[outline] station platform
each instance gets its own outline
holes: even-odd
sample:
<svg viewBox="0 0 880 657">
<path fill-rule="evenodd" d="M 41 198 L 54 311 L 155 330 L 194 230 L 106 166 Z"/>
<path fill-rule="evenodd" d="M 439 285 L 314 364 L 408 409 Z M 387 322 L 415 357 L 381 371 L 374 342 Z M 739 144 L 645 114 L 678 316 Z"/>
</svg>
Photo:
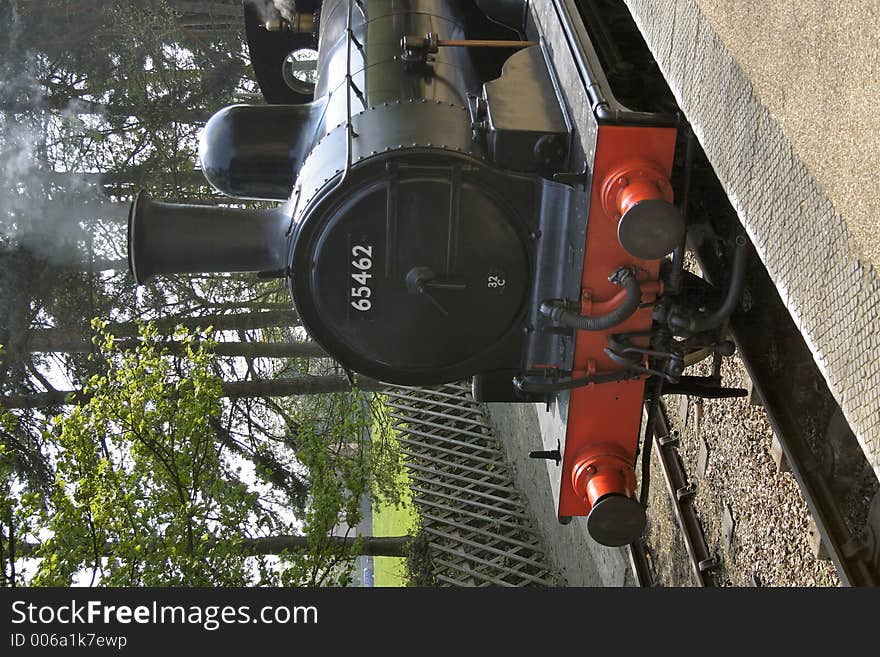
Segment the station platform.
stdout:
<svg viewBox="0 0 880 657">
<path fill-rule="evenodd" d="M 877 31 L 880 4 L 784 0 L 625 0 L 636 22 L 740 218 L 875 472 L 880 476 L 880 202 L 875 165 L 880 146 L 880 35 Z"/>
</svg>

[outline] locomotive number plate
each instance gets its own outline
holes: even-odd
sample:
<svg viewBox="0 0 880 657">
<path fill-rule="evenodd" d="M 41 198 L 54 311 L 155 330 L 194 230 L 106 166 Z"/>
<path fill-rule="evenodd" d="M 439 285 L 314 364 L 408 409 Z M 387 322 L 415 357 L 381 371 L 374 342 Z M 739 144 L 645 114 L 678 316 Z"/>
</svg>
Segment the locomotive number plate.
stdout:
<svg viewBox="0 0 880 657">
<path fill-rule="evenodd" d="M 352 285 L 350 289 L 350 306 L 357 311 L 364 312 L 371 310 L 373 303 L 371 299 L 372 295 L 372 289 L 371 285 L 373 261 L 373 247 L 369 245 L 357 244 L 351 247 L 350 273 Z"/>
</svg>

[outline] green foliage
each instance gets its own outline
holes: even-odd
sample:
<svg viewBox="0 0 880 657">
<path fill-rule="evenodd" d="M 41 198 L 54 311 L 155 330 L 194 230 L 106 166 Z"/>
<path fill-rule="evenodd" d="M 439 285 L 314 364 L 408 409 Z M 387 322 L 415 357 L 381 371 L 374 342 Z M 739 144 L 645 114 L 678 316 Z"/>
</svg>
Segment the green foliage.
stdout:
<svg viewBox="0 0 880 657">
<path fill-rule="evenodd" d="M 47 264 L 46 258 L 14 253 L 2 269 L 0 292 L 8 311 L 0 323 L 0 340 L 9 343 L 9 362 L 0 361 L 6 391 L 25 394 L 49 388 L 37 374 L 64 365 L 69 378 L 92 397 L 49 425 L 41 409 L 0 416 L 0 511 L 8 512 L 0 524 L 18 542 L 41 543 L 38 573 L 26 576 L 28 583 L 63 584 L 72 581 L 128 585 L 316 584 L 345 583 L 356 544 L 342 552 L 325 540 L 328 532 L 340 523 L 357 524 L 361 495 L 393 495 L 394 440 L 371 446 L 363 440 L 373 410 L 367 396 L 357 392 L 310 399 L 268 399 L 231 403 L 221 397 L 221 378 L 262 378 L 313 371 L 313 361 L 290 359 L 270 364 L 247 362 L 247 375 L 211 353 L 211 341 L 185 336 L 191 348 L 183 359 L 163 352 L 161 335 L 146 327 L 140 349 L 123 353 L 103 334 L 98 355 L 35 356 L 28 351 L 28 330 L 38 326 L 59 328 L 76 337 L 88 334 L 86 318 L 98 314 L 118 320 L 234 311 L 250 304 L 287 303 L 287 293 L 274 282 L 253 283 L 252 277 L 233 274 L 209 280 L 182 276 L 134 289 L 128 276 L 79 272 L 79 257 Z M 35 3 L 19 3 L 20 41 L 6 52 L 8 69 L 35 78 L 9 92 L 9 108 L 35 137 L 34 185 L 28 187 L 29 199 L 53 199 L 60 226 L 74 227 L 75 247 L 63 253 L 118 258 L 124 224 L 106 201 L 122 201 L 144 187 L 156 198 L 216 202 L 216 195 L 194 170 L 197 133 L 209 115 L 241 92 L 253 91 L 239 33 L 196 32 L 179 11 L 203 11 L 200 3 L 153 2 L 147 12 L 140 3 L 60 0 L 51 12 Z M 307 533 L 309 548 L 281 559 L 242 557 L 241 539 L 280 533 Z M 289 326 L 263 331 L 264 340 L 291 340 Z M 49 215 L 35 204 L 36 215 Z"/>
<path fill-rule="evenodd" d="M 4 408 L 0 408 L 0 581 L 0 585 L 8 586 L 23 584 L 23 579 L 20 573 L 16 574 L 12 561 L 9 557 L 12 542 L 16 540 L 16 536 L 28 533 L 30 526 L 25 512 L 16 494 L 15 483 L 22 467 L 19 451 L 15 449 L 15 435 L 18 429 L 18 422 L 14 415 Z M 0 345 L 0 357 L 4 347 Z"/>
<path fill-rule="evenodd" d="M 399 473 L 396 482 L 396 490 L 399 497 L 397 504 L 389 504 L 380 499 L 373 507 L 372 524 L 374 536 L 415 536 L 419 534 L 420 517 L 413 501 L 409 476 L 403 465 L 402 454 L 396 449 L 396 454 L 389 454 L 389 458 L 397 455 L 397 460 L 392 463 L 392 467 Z M 412 585 L 413 577 L 412 569 L 408 567 L 408 559 L 400 557 L 378 556 L 373 559 L 374 586 L 383 587 L 396 587 Z M 379 405 L 380 412 L 375 415 L 371 433 L 374 441 L 391 441 L 396 446 L 396 434 L 388 406 L 383 403 Z M 410 542 L 408 552 L 412 552 L 414 544 Z"/>
<path fill-rule="evenodd" d="M 433 587 L 439 585 L 434 575 L 434 569 L 430 554 L 428 538 L 425 534 L 420 533 L 409 543 L 406 561 L 407 585 L 413 587 Z"/>
<path fill-rule="evenodd" d="M 250 476 L 243 472 L 242 452 L 230 453 L 230 426 L 235 424 L 234 406 L 223 398 L 223 382 L 217 375 L 213 341 L 178 329 L 173 340 L 185 345 L 184 356 L 170 354 L 162 345 L 164 338 L 150 325 L 141 326 L 138 348 L 121 351 L 103 323 L 96 321 L 98 357 L 107 367 L 103 374 L 91 376 L 80 396 L 89 401 L 54 419 L 45 439 L 54 443 L 54 483 L 47 498 L 34 491 L 14 492 L 15 473 L 4 442 L 0 454 L 0 503 L 7 516 L 15 510 L 16 541 L 47 537 L 33 549 L 40 562 L 29 583 L 36 585 L 68 585 L 74 582 L 122 586 L 344 585 L 350 582 L 353 562 L 362 542 L 352 532 L 362 518 L 365 497 L 395 503 L 399 494 L 400 458 L 394 438 L 370 440 L 369 429 L 382 402 L 360 392 L 275 401 L 277 421 L 296 434 L 287 446 L 308 485 L 308 499 L 302 518 L 293 518 L 262 471 L 267 459 L 254 460 Z M 307 546 L 276 557 L 247 556 L 242 539 L 293 533 L 305 534 Z M 347 546 L 327 539 L 346 527 Z M 6 412 L 0 421 L 11 428 L 16 419 Z M 274 462 L 284 470 L 281 457 Z"/>
<path fill-rule="evenodd" d="M 397 443 L 393 439 L 371 442 L 369 431 L 376 414 L 382 411 L 382 402 L 370 394 L 355 390 L 347 394 L 319 396 L 300 408 L 297 456 L 309 472 L 310 502 L 304 521 L 304 530 L 309 539 L 309 546 L 300 552 L 282 573 L 283 583 L 315 586 L 347 584 L 351 579 L 352 556 L 359 553 L 360 541 L 356 538 L 343 550 L 326 539 L 339 524 L 353 529 L 364 518 L 361 503 L 365 497 L 374 502 L 397 503 L 399 499 L 398 481 L 401 465 Z"/>
<path fill-rule="evenodd" d="M 91 395 L 87 404 L 75 408 L 68 416 L 55 418 L 54 426 L 58 447 L 55 487 L 47 507 L 32 495 L 23 500 L 52 535 L 36 552 L 42 559 L 33 582 L 37 585 L 67 585 L 76 574 L 90 569 L 92 582 L 120 586 L 219 585 L 238 586 L 259 583 L 259 574 L 238 554 L 237 546 L 253 524 L 262 520 L 270 530 L 277 528 L 260 505 L 259 499 L 225 462 L 211 420 L 221 415 L 222 382 L 213 374 L 212 342 L 185 333 L 174 336 L 186 344 L 186 358 L 172 359 L 160 348 L 156 331 L 147 325 L 141 332 L 142 343 L 135 351 L 116 351 L 111 334 L 101 333 L 100 350 L 110 366 L 105 376 L 93 376 L 83 391 Z"/>
</svg>

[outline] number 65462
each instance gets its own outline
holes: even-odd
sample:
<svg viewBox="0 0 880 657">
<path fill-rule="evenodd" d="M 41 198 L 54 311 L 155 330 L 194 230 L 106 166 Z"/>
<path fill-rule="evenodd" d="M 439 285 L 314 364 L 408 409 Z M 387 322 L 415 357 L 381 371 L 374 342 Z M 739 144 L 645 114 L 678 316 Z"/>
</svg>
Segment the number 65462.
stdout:
<svg viewBox="0 0 880 657">
<path fill-rule="evenodd" d="M 372 292 L 369 283 L 372 276 L 372 246 L 354 245 L 351 251 L 351 278 L 357 285 L 350 288 L 350 304 L 353 309 L 363 312 L 368 311 L 372 308 L 371 296 Z"/>
</svg>

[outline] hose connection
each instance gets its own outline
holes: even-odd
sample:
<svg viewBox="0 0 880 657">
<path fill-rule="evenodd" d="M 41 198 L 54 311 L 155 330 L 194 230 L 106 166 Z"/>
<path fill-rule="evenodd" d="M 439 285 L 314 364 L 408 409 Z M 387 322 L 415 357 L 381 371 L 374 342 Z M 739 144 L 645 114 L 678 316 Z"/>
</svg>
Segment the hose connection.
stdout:
<svg viewBox="0 0 880 657">
<path fill-rule="evenodd" d="M 635 267 L 620 267 L 611 274 L 608 279 L 613 284 L 623 287 L 626 293 L 623 301 L 618 307 L 604 315 L 598 316 L 583 316 L 572 307 L 576 305 L 564 300 L 553 299 L 542 301 L 539 312 L 566 327 L 587 331 L 600 331 L 609 329 L 623 322 L 633 315 L 640 305 L 642 292 L 636 273 Z"/>
</svg>

